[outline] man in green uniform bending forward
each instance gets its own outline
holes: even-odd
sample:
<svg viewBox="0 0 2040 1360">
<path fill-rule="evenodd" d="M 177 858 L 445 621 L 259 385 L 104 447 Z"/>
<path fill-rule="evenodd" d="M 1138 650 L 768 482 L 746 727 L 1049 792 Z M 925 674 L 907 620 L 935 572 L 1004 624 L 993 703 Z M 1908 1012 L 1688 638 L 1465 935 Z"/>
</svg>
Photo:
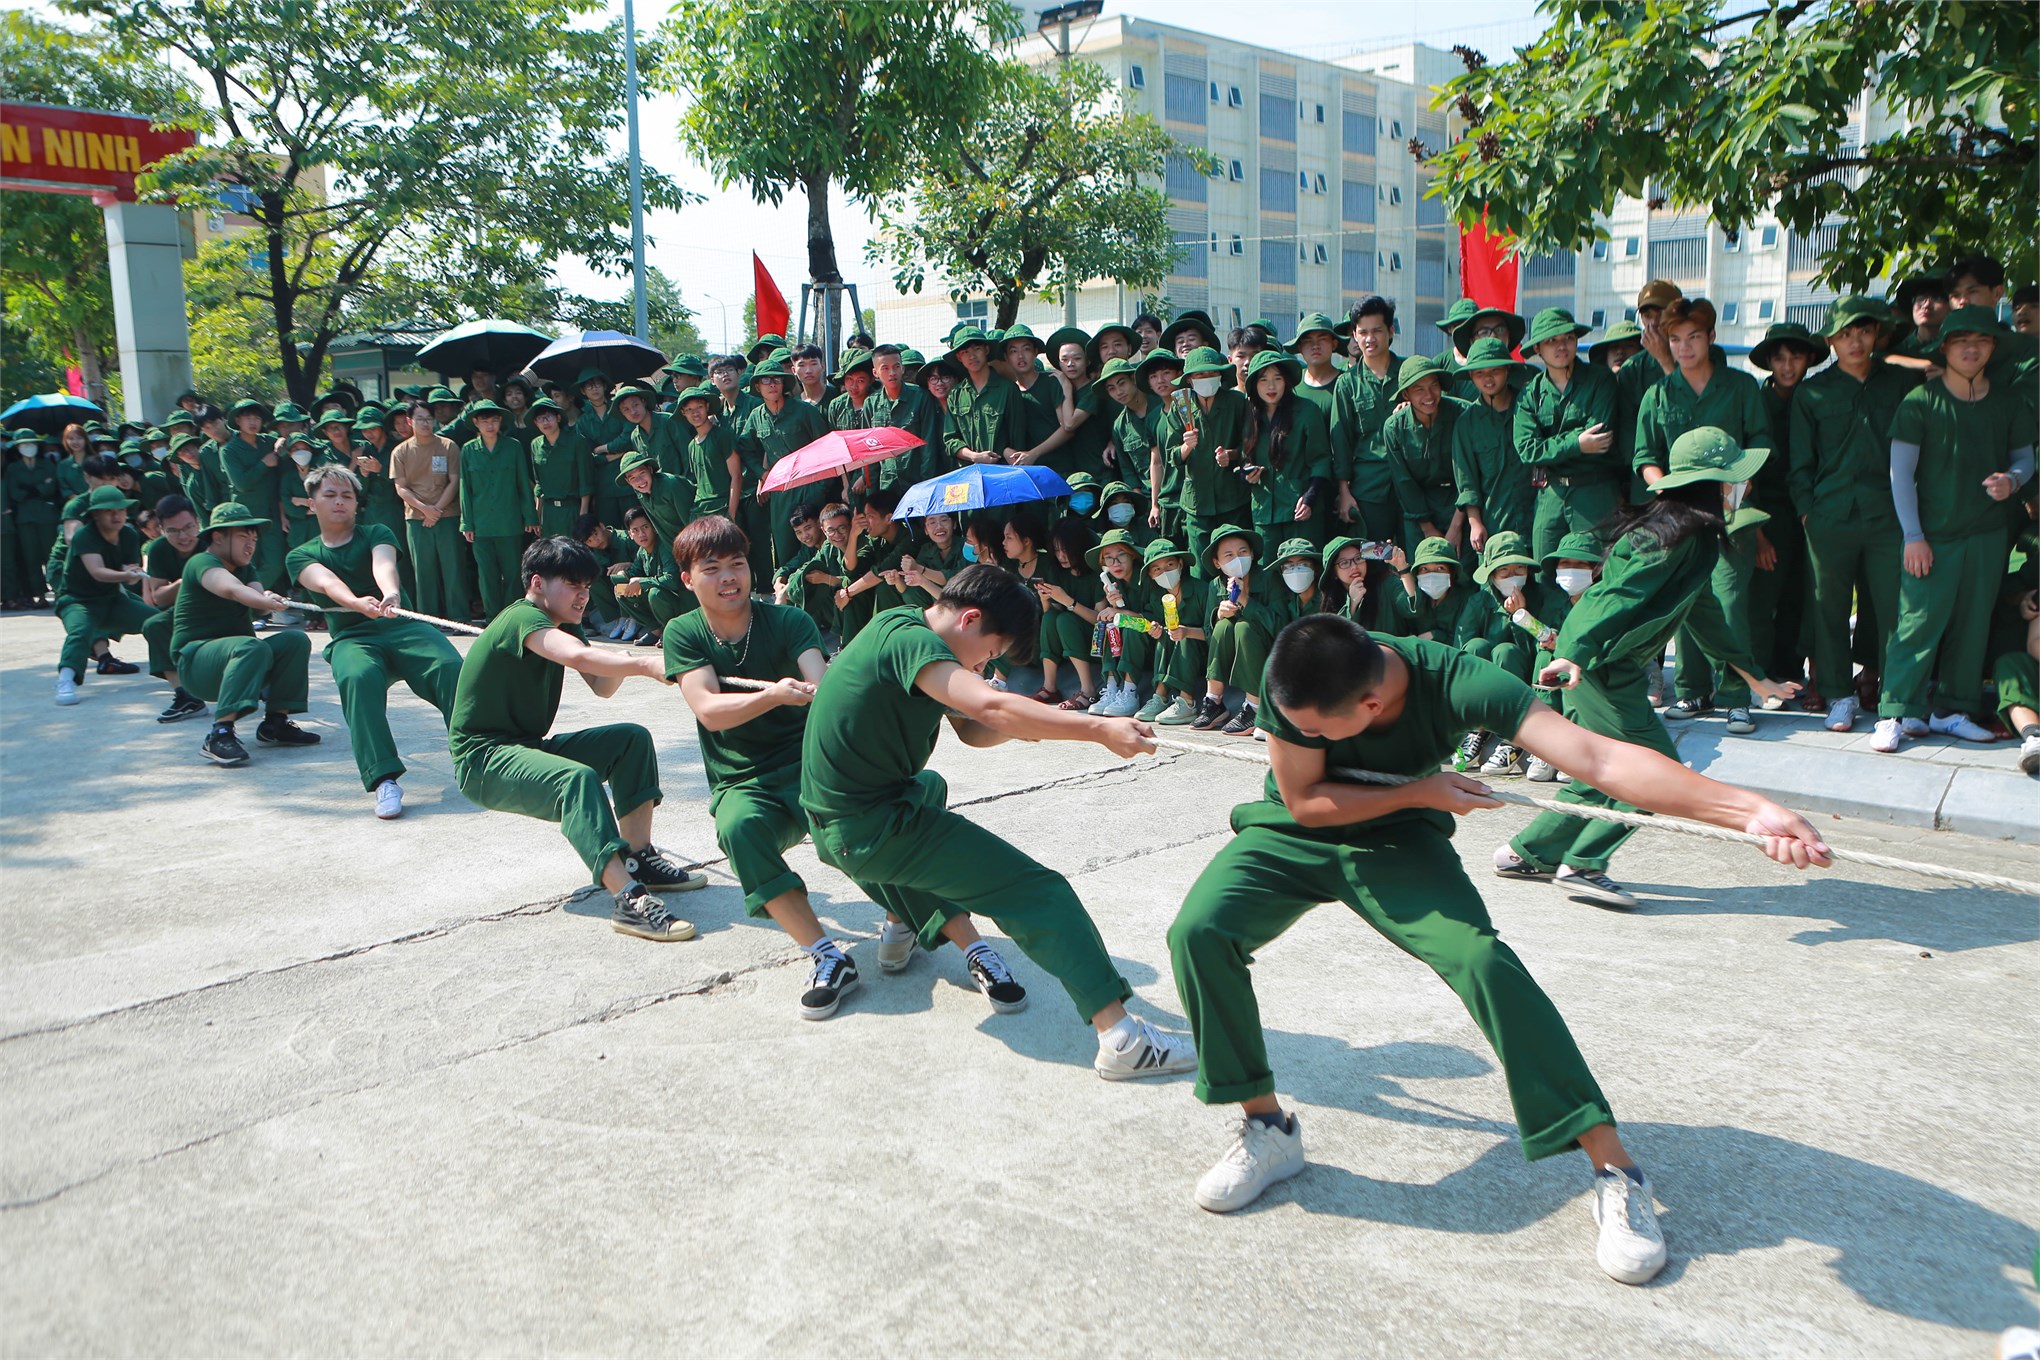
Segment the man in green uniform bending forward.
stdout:
<svg viewBox="0 0 2040 1360">
<path fill-rule="evenodd" d="M 1643 1283 L 1663 1268 L 1665 1252 L 1647 1181 L 1616 1135 L 1612 1113 L 1556 1008 L 1497 934 L 1450 841 L 1454 816 L 1499 805 L 1478 780 L 1437 769 L 1463 731 L 1484 728 L 1636 805 L 1761 835 L 1770 858 L 1799 867 L 1826 862 L 1826 848 L 1803 818 L 1758 796 L 1703 778 L 1666 757 L 1576 728 L 1534 697 L 1527 684 L 1490 663 L 1421 639 L 1376 637 L 1339 615 L 1317 614 L 1288 624 L 1270 653 L 1259 725 L 1267 733 L 1271 768 L 1262 800 L 1237 806 L 1231 819 L 1237 838 L 1221 849 L 1194 884 L 1168 936 L 1178 989 L 1196 1035 L 1201 1101 L 1242 1104 L 1245 1117 L 1233 1147 L 1197 1184 L 1196 1202 L 1211 1212 L 1233 1212 L 1304 1167 L 1300 1122 L 1280 1109 L 1248 968 L 1254 955 L 1320 902 L 1343 901 L 1392 943 L 1431 967 L 1458 994 L 1494 1048 L 1505 1074 L 1525 1153 L 1534 1160 L 1580 1147 L 1593 1162 L 1599 1265 L 1619 1282 Z M 1350 769 L 1412 778 L 1393 788 L 1346 781 Z"/>
</svg>

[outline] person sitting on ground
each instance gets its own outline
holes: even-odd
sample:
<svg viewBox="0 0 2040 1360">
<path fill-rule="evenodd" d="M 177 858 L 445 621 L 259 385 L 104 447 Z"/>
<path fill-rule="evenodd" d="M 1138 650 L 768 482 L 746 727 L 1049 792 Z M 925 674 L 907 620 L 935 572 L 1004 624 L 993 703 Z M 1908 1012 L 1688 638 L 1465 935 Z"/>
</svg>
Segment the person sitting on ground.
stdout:
<svg viewBox="0 0 2040 1360">
<path fill-rule="evenodd" d="M 668 540 L 659 538 L 653 520 L 642 508 L 633 507 L 625 512 L 626 531 L 636 550 L 630 563 L 608 568 L 619 608 L 636 627 L 629 640 L 648 643 L 656 638 L 670 620 L 692 609 L 693 601 L 681 585 Z"/>
<path fill-rule="evenodd" d="M 1205 692 L 1191 725 L 1194 730 L 1217 730 L 1229 736 L 1253 733 L 1268 646 L 1287 619 L 1285 603 L 1269 589 L 1267 578 L 1254 576 L 1254 568 L 1265 547 L 1258 532 L 1223 523 L 1212 530 L 1206 564 L 1212 569 L 1203 626 L 1209 640 Z M 1228 714 L 1223 695 L 1228 685 L 1241 691 L 1245 699 L 1238 714 Z"/>
<path fill-rule="evenodd" d="M 1105 682 L 1099 698 L 1088 710 L 1096 716 L 1135 717 L 1152 722 L 1167 705 L 1159 696 L 1144 707 L 1140 699 L 1142 679 L 1149 673 L 1155 638 L 1162 631 L 1160 619 L 1142 614 L 1133 606 L 1141 596 L 1140 543 L 1126 529 L 1114 528 L 1086 553 L 1086 566 L 1097 573 L 1102 596 L 1097 607 L 1105 626 L 1094 628 L 1093 645 Z M 1135 616 L 1145 620 L 1144 626 L 1127 622 Z"/>
</svg>

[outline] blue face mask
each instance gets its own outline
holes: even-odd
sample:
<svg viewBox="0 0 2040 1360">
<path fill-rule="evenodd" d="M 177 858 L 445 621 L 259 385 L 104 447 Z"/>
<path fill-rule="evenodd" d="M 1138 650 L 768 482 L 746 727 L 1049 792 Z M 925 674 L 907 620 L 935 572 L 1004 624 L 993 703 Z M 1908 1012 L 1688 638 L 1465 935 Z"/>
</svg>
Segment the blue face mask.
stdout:
<svg viewBox="0 0 2040 1360">
<path fill-rule="evenodd" d="M 975 563 L 979 560 L 977 551 L 973 544 L 965 543 L 962 548 L 962 556 L 966 562 Z"/>
<path fill-rule="evenodd" d="M 1079 492 L 1072 495 L 1070 505 L 1072 512 L 1079 514 L 1087 514 L 1095 507 L 1096 499 L 1094 495 L 1088 492 Z"/>
</svg>

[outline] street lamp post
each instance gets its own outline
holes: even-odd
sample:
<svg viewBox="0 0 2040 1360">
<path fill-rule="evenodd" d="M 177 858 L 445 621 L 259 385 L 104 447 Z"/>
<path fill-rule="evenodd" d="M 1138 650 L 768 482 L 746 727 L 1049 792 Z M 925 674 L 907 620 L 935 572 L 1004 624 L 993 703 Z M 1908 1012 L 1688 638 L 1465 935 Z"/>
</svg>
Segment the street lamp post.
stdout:
<svg viewBox="0 0 2040 1360">
<path fill-rule="evenodd" d="M 729 354 L 728 304 L 715 296 L 704 292 L 700 295 L 706 300 L 717 304 L 721 314 L 721 348 L 719 352 L 723 354 Z"/>
<path fill-rule="evenodd" d="M 643 212 L 643 193 L 639 125 L 639 86 L 636 55 L 636 36 L 633 0 L 623 0 L 624 20 L 628 167 L 633 263 L 633 292 L 635 335 L 641 340 L 648 340 L 648 295 L 645 276 L 645 250 Z"/>
<path fill-rule="evenodd" d="M 1044 10 L 1039 17 L 1037 31 L 1048 41 L 1060 64 L 1067 62 L 1071 54 L 1071 23 L 1076 20 L 1097 17 L 1103 10 L 1103 0 L 1067 0 L 1067 2 Z M 1077 320 L 1077 285 L 1066 284 L 1063 297 L 1065 325 L 1075 327 Z"/>
</svg>

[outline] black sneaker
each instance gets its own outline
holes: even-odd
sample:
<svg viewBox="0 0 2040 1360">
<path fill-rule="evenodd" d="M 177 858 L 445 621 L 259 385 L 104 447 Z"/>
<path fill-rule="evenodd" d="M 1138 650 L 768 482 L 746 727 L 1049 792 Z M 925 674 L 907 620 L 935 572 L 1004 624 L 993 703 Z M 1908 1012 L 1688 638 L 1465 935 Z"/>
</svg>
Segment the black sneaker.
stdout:
<svg viewBox="0 0 2040 1360">
<path fill-rule="evenodd" d="M 1464 736 L 1454 758 L 1454 772 L 1463 772 L 1470 768 L 1478 768 L 1482 761 L 1482 755 L 1490 735 L 1485 730 L 1473 730 Z"/>
<path fill-rule="evenodd" d="M 1256 712 L 1254 704 L 1243 704 L 1239 712 L 1219 729 L 1222 734 L 1235 736 L 1247 734 L 1255 730 Z"/>
<path fill-rule="evenodd" d="M 658 850 L 655 846 L 648 846 L 623 856 L 625 871 L 646 887 L 662 891 L 692 891 L 704 887 L 707 881 L 705 875 L 691 871 Z"/>
<path fill-rule="evenodd" d="M 1554 877 L 1553 883 L 1573 899 L 1622 910 L 1634 909 L 1638 904 L 1637 899 L 1610 879 L 1605 872 L 1574 869 Z"/>
<path fill-rule="evenodd" d="M 168 724 L 203 715 L 208 711 L 206 703 L 179 687 L 174 693 L 172 702 L 158 717 L 159 723 Z"/>
<path fill-rule="evenodd" d="M 1195 716 L 1190 725 L 1192 730 L 1207 731 L 1219 726 L 1226 719 L 1227 711 L 1222 700 L 1207 695 L 1199 699 Z"/>
<path fill-rule="evenodd" d="M 834 1015 L 844 998 L 857 987 L 859 979 L 854 963 L 845 953 L 835 950 L 815 958 L 809 981 L 810 985 L 800 998 L 800 1015 L 805 1020 L 822 1020 Z"/>
<path fill-rule="evenodd" d="M 1524 860 L 1506 844 L 1497 848 L 1493 855 L 1494 872 L 1498 877 L 1522 881 L 1543 882 L 1550 881 L 1554 876 L 1553 872 L 1540 869 Z"/>
<path fill-rule="evenodd" d="M 299 747 L 313 746 L 322 743 L 321 735 L 303 730 L 282 714 L 269 714 L 258 727 L 256 735 L 259 743 Z"/>
<path fill-rule="evenodd" d="M 1010 1013 L 1025 1009 L 1026 991 L 1014 978 L 1000 956 L 987 945 L 979 945 L 965 955 L 967 969 L 974 983 L 987 998 L 995 1012 Z"/>
<path fill-rule="evenodd" d="M 1676 700 L 1665 708 L 1662 716 L 1667 720 L 1673 721 L 1693 719 L 1714 711 L 1710 698 L 1692 697 L 1683 697 Z"/>
<path fill-rule="evenodd" d="M 696 932 L 692 923 L 670 916 L 662 899 L 654 895 L 641 884 L 634 882 L 615 895 L 611 927 L 617 932 L 657 942 L 677 942 L 692 938 Z"/>
<path fill-rule="evenodd" d="M 123 661 L 109 653 L 99 658 L 97 665 L 97 672 L 102 676 L 131 675 L 139 673 L 141 667 L 136 664 Z"/>
<path fill-rule="evenodd" d="M 209 760 L 223 767 L 232 767 L 246 764 L 250 757 L 245 747 L 239 740 L 232 725 L 221 723 L 214 725 L 201 746 L 201 753 Z"/>
</svg>

